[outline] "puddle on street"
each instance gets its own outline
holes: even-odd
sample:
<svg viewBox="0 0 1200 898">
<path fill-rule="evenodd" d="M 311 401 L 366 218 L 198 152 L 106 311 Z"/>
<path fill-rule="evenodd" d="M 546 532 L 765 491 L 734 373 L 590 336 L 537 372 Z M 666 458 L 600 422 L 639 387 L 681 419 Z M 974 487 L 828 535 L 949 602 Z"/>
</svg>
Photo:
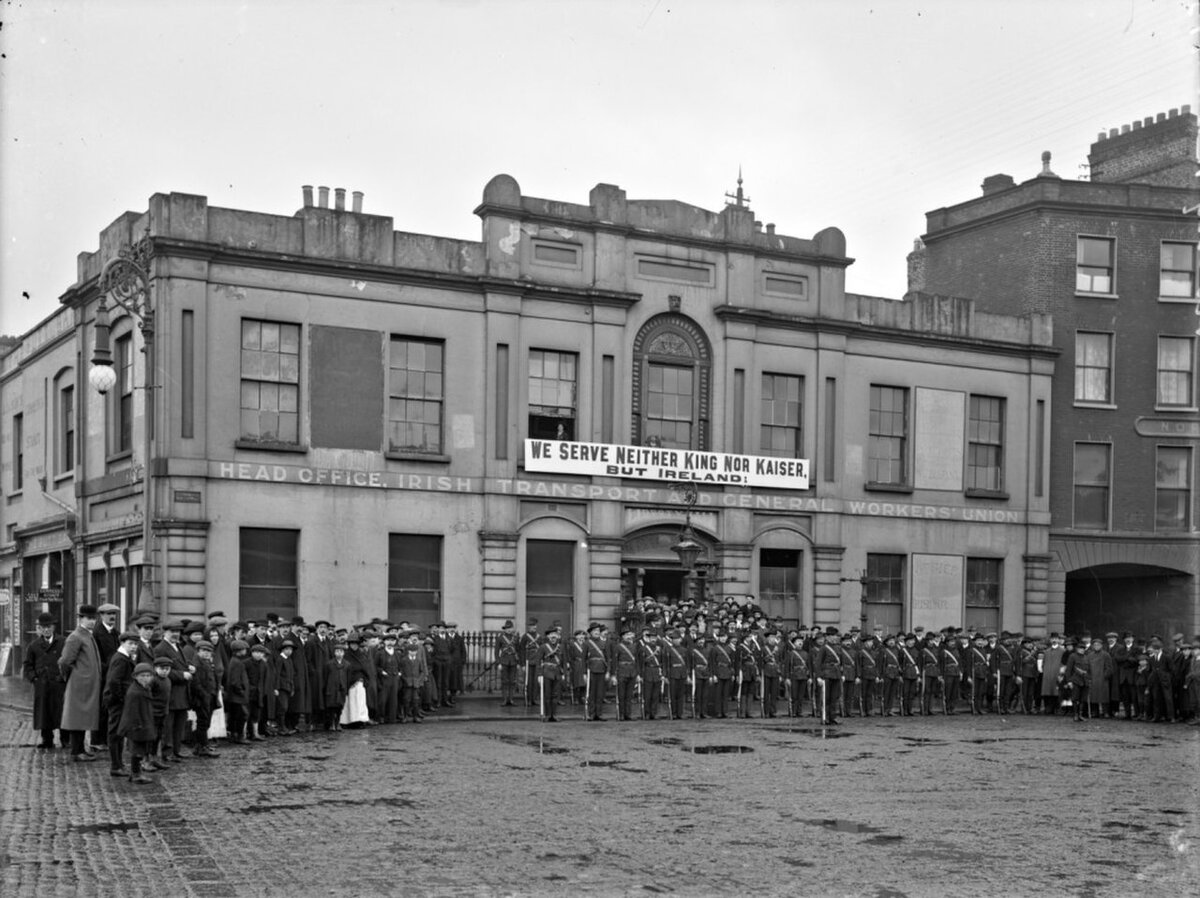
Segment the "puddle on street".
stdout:
<svg viewBox="0 0 1200 898">
<path fill-rule="evenodd" d="M 696 754 L 738 754 L 753 753 L 754 749 L 748 746 L 734 745 L 710 745 L 708 746 L 694 746 L 689 749 L 685 748 L 684 750 Z"/>
<path fill-rule="evenodd" d="M 946 741 L 923 737 L 899 736 L 898 738 L 915 746 L 942 746 L 950 744 Z"/>
<path fill-rule="evenodd" d="M 863 824 L 858 824 L 852 820 L 837 820 L 830 818 L 815 818 L 817 819 L 799 821 L 810 826 L 819 826 L 835 832 L 870 833 L 875 833 L 874 838 L 867 839 L 869 843 L 884 844 L 891 842 L 900 842 L 903 836 L 892 836 L 882 831 L 880 827 Z"/>
<path fill-rule="evenodd" d="M 114 822 L 110 823 L 79 825 L 72 825 L 69 831 L 80 833 L 98 833 L 121 832 L 140 829 L 140 824 L 137 822 Z"/>
<path fill-rule="evenodd" d="M 794 867 L 814 867 L 814 862 L 783 857 L 778 859 L 786 865 Z"/>
<path fill-rule="evenodd" d="M 852 732 L 844 731 L 829 727 L 818 727 L 791 727 L 781 728 L 773 727 L 767 728 L 774 733 L 786 733 L 800 735 L 805 735 L 821 739 L 831 739 L 848 737 L 856 735 Z M 774 743 L 783 746 L 789 743 Z"/>
<path fill-rule="evenodd" d="M 585 760 L 578 765 L 583 768 L 602 768 L 619 770 L 624 772 L 633 773 L 647 773 L 648 769 L 625 766 L 626 762 L 623 760 Z"/>
<path fill-rule="evenodd" d="M 531 747 L 540 754 L 549 755 L 570 753 L 568 748 L 552 746 L 548 740 L 538 737 L 525 737 L 502 734 L 485 734 L 487 738 L 502 742 L 508 745 Z"/>
</svg>

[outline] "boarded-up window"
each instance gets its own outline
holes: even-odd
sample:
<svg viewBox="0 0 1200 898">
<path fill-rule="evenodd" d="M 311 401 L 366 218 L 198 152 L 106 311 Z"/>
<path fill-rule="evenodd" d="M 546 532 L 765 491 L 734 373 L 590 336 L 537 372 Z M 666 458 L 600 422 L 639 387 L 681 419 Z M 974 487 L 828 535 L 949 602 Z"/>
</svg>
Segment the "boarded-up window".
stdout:
<svg viewBox="0 0 1200 898">
<path fill-rule="evenodd" d="M 351 449 L 380 450 L 383 440 L 384 396 L 382 335 L 376 331 L 335 327 L 313 326 L 310 337 L 310 375 L 312 445 L 321 447 Z"/>
</svg>

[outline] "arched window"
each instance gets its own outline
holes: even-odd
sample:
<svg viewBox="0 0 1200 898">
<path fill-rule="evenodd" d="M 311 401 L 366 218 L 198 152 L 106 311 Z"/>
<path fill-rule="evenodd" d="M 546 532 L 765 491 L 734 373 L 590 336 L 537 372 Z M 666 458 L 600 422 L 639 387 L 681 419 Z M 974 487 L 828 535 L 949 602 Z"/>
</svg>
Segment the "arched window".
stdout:
<svg viewBox="0 0 1200 898">
<path fill-rule="evenodd" d="M 694 321 L 680 314 L 670 313 L 654 317 L 643 326 L 635 339 L 633 350 L 632 391 L 632 437 L 635 444 L 647 445 L 654 444 L 669 448 L 704 450 L 709 448 L 709 429 L 711 386 L 711 347 L 703 332 Z"/>
</svg>

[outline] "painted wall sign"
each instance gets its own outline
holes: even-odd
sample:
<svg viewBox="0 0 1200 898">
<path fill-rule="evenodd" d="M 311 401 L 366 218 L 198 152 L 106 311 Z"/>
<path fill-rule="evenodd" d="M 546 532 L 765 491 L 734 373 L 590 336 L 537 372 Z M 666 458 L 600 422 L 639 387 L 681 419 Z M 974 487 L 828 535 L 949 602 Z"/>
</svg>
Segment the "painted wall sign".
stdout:
<svg viewBox="0 0 1200 898">
<path fill-rule="evenodd" d="M 611 444 L 527 439 L 525 443 L 525 467 L 527 471 L 670 481 L 682 481 L 720 485 L 727 484 L 756 487 L 803 490 L 809 487 L 809 462 L 805 459 L 794 459 Z"/>
<path fill-rule="evenodd" d="M 1155 437 L 1200 438 L 1200 419 L 1186 419 L 1139 417 L 1135 419 L 1135 432 L 1142 436 Z"/>
<path fill-rule="evenodd" d="M 962 556 L 922 554 L 914 553 L 911 558 L 912 576 L 911 627 L 920 626 L 935 631 L 947 626 L 962 626 L 963 609 L 962 604 L 964 560 Z"/>
<path fill-rule="evenodd" d="M 914 431 L 917 443 L 914 455 L 914 484 L 916 488 L 952 491 L 962 491 L 964 453 L 963 442 L 965 423 L 965 393 L 921 388 L 916 391 L 915 415 L 916 419 Z"/>
<path fill-rule="evenodd" d="M 201 503 L 201 492 L 198 490 L 173 490 L 173 498 L 175 502 L 189 504 L 197 504 Z"/>
</svg>

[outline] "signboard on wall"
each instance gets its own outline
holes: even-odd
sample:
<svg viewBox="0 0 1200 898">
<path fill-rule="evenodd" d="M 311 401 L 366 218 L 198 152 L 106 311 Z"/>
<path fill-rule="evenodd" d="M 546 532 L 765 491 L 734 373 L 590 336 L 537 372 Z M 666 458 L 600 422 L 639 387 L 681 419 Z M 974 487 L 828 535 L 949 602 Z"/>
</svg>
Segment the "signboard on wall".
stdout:
<svg viewBox="0 0 1200 898">
<path fill-rule="evenodd" d="M 965 418 L 965 393 L 921 388 L 916 391 L 915 417 L 914 486 L 918 489 L 932 489 L 960 492 L 963 487 L 963 473 Z"/>
<path fill-rule="evenodd" d="M 526 471 L 614 477 L 706 484 L 728 484 L 755 487 L 804 490 L 809 488 L 809 463 L 807 459 L 768 457 L 614 444 L 526 439 L 524 465 Z"/>
<path fill-rule="evenodd" d="M 963 590 L 964 560 L 962 556 L 952 555 L 913 554 L 911 558 L 912 572 L 911 597 L 911 628 L 922 627 L 926 630 L 939 630 L 948 626 L 961 627 L 963 623 Z"/>
</svg>

